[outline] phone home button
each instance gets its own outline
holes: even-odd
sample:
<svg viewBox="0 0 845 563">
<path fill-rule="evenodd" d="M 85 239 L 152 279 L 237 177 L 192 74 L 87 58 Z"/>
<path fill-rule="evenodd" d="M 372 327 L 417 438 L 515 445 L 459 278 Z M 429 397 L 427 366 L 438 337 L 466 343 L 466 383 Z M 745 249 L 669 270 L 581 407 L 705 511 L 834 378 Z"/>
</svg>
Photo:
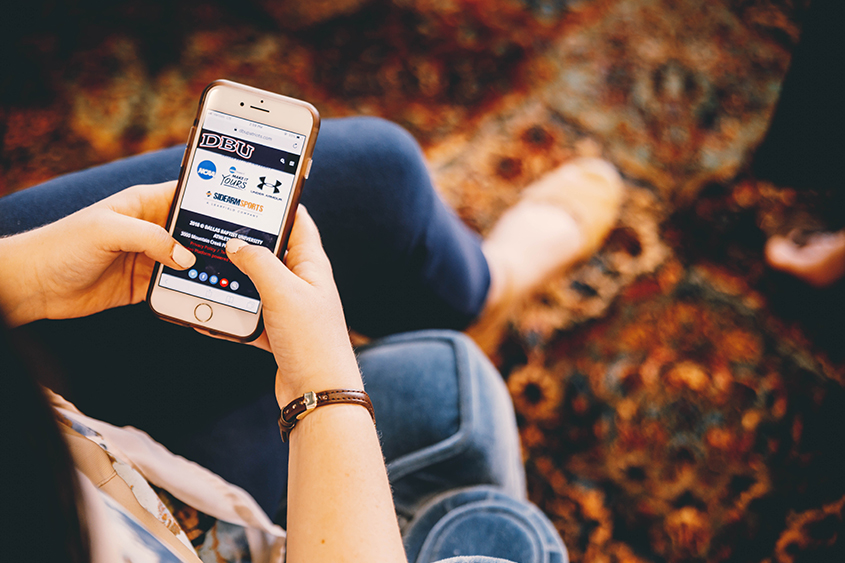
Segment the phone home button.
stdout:
<svg viewBox="0 0 845 563">
<path fill-rule="evenodd" d="M 194 311 L 194 314 L 197 320 L 201 322 L 206 322 L 212 318 L 213 312 L 212 308 L 208 304 L 202 303 L 197 306 Z"/>
</svg>

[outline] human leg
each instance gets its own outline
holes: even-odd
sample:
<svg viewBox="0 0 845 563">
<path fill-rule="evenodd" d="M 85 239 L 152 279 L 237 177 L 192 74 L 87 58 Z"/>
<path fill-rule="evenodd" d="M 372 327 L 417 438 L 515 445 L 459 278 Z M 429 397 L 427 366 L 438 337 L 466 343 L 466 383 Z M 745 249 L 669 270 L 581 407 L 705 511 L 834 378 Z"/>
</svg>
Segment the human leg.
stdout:
<svg viewBox="0 0 845 563">
<path fill-rule="evenodd" d="M 314 152 L 314 167 L 301 197 L 321 231 L 350 327 L 371 337 L 424 328 L 464 329 L 481 314 L 485 330 L 500 323 L 505 305 L 524 295 L 557 270 L 570 265 L 594 251 L 615 220 L 621 197 L 621 182 L 610 164 L 593 159 L 580 159 L 554 171 L 523 192 L 527 197 L 503 216 L 484 243 L 462 223 L 435 192 L 419 146 L 405 130 L 380 118 L 350 118 L 325 121 Z M 55 220 L 129 186 L 140 183 L 156 183 L 177 178 L 183 148 L 173 147 L 70 174 L 0 199 L 0 236 L 21 232 Z"/>
<path fill-rule="evenodd" d="M 553 274 L 585 258 L 597 250 L 615 222 L 624 192 L 620 175 L 610 163 L 596 158 L 577 158 L 556 169 L 525 189 L 520 203 L 505 212 L 484 242 L 468 230 L 437 195 L 417 142 L 402 128 L 378 118 L 348 119 L 330 131 L 327 146 L 338 147 L 330 154 L 315 150 L 312 179 L 319 181 L 302 196 L 321 231 L 350 327 L 372 337 L 432 327 L 462 330 L 475 321 L 473 336 L 491 350 L 508 309 Z"/>
<path fill-rule="evenodd" d="M 452 331 L 428 330 L 395 335 L 378 340 L 356 351 L 365 386 L 375 408 L 377 423 L 400 524 L 409 521 L 426 500 L 444 491 L 476 484 L 494 485 L 515 498 L 525 498 L 525 479 L 512 403 L 501 376 L 468 336 Z"/>
<path fill-rule="evenodd" d="M 464 329 L 484 306 L 490 275 L 478 236 L 468 230 L 435 192 L 419 146 L 405 130 L 380 118 L 350 118 L 324 121 L 316 146 L 312 171 L 301 198 L 320 229 L 325 249 L 333 264 L 333 270 L 349 324 L 357 331 L 374 336 L 429 327 Z M 181 146 L 128 158 L 57 178 L 40 185 L 12 194 L 0 200 L 0 236 L 25 231 L 58 219 L 132 185 L 167 181 L 177 179 L 183 150 Z"/>
<path fill-rule="evenodd" d="M 270 514 L 284 489 L 285 448 L 278 441 L 273 403 L 267 403 L 266 390 L 271 390 L 275 367 L 271 356 L 253 348 L 206 338 L 189 329 L 158 321 L 143 304 L 109 311 L 83 319 L 40 322 L 25 328 L 46 344 L 67 377 L 66 395 L 88 414 L 115 424 L 139 426 L 172 450 L 199 462 L 250 491 Z M 373 275 L 385 270 L 402 270 L 406 276 L 412 267 L 426 268 L 439 280 L 461 273 L 463 260 L 474 260 L 472 290 L 479 294 L 474 301 L 484 301 L 486 266 L 476 240 L 434 194 L 417 146 L 404 132 L 382 120 L 326 120 L 317 146 L 320 165 L 315 165 L 303 199 L 313 215 L 321 219 L 326 247 L 374 266 Z M 0 234 L 12 234 L 51 222 L 129 186 L 175 179 L 183 152 L 179 147 L 142 155 L 62 177 L 0 200 Z M 355 300 L 355 287 L 366 287 L 367 271 L 358 270 L 339 277 L 346 299 Z M 436 324 L 464 323 L 470 312 L 448 312 L 449 319 L 437 320 L 432 303 L 410 299 Z M 362 299 L 383 318 L 395 314 L 404 322 L 415 317 L 411 310 L 394 311 L 390 305 L 375 303 Z M 261 455 L 231 455 L 245 446 L 244 435 L 257 442 L 250 448 Z M 385 249 L 376 243 L 386 237 L 406 244 Z M 355 163 L 365 157 L 379 160 L 377 170 Z M 380 220 L 375 229 L 368 226 L 368 217 L 391 218 L 395 221 Z M 437 294 L 409 283 L 403 290 Z M 344 146 L 360 136 L 357 153 Z M 275 477 L 266 477 L 267 468 L 279 468 Z M 430 230 L 420 224 L 436 217 Z M 378 259 L 362 259 L 377 249 Z M 412 234 L 395 232 L 414 227 Z M 400 209 L 408 210 L 399 221 Z M 445 255 L 432 256 L 446 248 Z M 452 288 L 462 282 L 452 279 Z M 388 303 L 399 299 L 393 294 Z"/>
<path fill-rule="evenodd" d="M 800 41 L 793 53 L 790 67 L 782 85 L 781 94 L 767 133 L 754 155 L 751 166 L 754 177 L 802 191 L 819 193 L 819 205 L 813 206 L 811 218 L 804 218 L 806 224 L 790 233 L 776 234 L 769 239 L 765 248 L 766 260 L 772 268 L 789 273 L 816 287 L 827 287 L 845 276 L 845 173 L 840 160 L 845 151 L 845 113 L 841 101 L 841 92 L 845 74 L 845 40 L 838 29 L 845 16 L 845 4 L 837 0 L 813 0 L 805 15 Z"/>
<path fill-rule="evenodd" d="M 336 263 L 352 263 L 338 281 L 347 305 L 361 299 L 367 307 L 347 308 L 348 318 L 355 328 L 355 317 L 370 325 L 372 333 L 429 323 L 434 326 L 463 325 L 485 305 L 490 275 L 478 238 L 467 231 L 433 191 L 418 147 L 406 133 L 382 120 L 362 119 L 326 123 L 315 154 L 325 166 L 315 166 L 303 199 L 319 222 L 330 257 Z M 251 348 L 207 339 L 187 329 L 161 323 L 143 305 L 105 312 L 86 319 L 40 322 L 33 328 L 52 350 L 72 382 L 70 397 L 87 413 L 116 424 L 131 424 L 142 428 L 176 452 L 202 457 L 193 446 L 236 420 L 227 415 L 250 407 L 262 398 L 274 371 L 271 356 Z M 0 230 L 9 233 L 38 225 L 38 215 L 25 226 L 21 207 L 39 208 L 63 202 L 66 213 L 130 184 L 166 180 L 168 176 L 146 177 L 140 172 L 119 176 L 119 182 L 99 168 L 58 179 L 45 188 L 28 190 L 0 201 Z M 203 463 L 226 477 L 231 464 L 255 464 L 250 458 L 232 459 L 221 436 L 212 441 L 221 445 L 220 452 L 211 452 Z M 170 179 L 177 175 L 181 149 L 172 149 L 135 158 L 163 159 L 159 167 L 148 161 L 140 170 L 169 170 Z M 370 281 L 387 271 L 401 272 L 389 282 L 395 291 L 380 291 L 377 295 L 355 294 L 355 286 L 368 291 Z M 100 188 L 94 195 L 70 197 L 77 193 L 88 194 L 93 184 Z M 380 245 L 378 241 L 394 239 L 402 244 Z M 264 424 L 273 429 L 276 420 L 266 417 Z M 414 457 L 405 460 L 417 475 Z M 409 495 L 420 495 L 409 485 Z M 277 447 L 268 443 L 268 453 Z"/>
<path fill-rule="evenodd" d="M 463 334 L 449 331 L 433 330 L 395 335 L 378 341 L 360 351 L 358 356 L 367 391 L 372 395 L 398 514 L 406 519 L 411 517 L 425 500 L 446 490 L 477 484 L 495 485 L 514 498 L 525 498 L 525 480 L 513 407 L 501 376 L 471 340 Z"/>
<path fill-rule="evenodd" d="M 834 230 L 845 227 L 845 172 L 840 164 L 845 151 L 845 109 L 842 105 L 841 94 L 845 78 L 845 40 L 840 30 L 841 23 L 845 18 L 845 4 L 838 0 L 813 0 L 803 15 L 803 22 L 800 40 L 793 52 L 789 68 L 783 82 L 779 99 L 766 134 L 753 156 L 751 167 L 755 177 L 800 190 L 830 191 L 831 203 L 817 210 Z"/>
<path fill-rule="evenodd" d="M 404 530 L 403 538 L 409 563 L 458 563 L 452 557 L 457 555 L 467 557 L 462 561 L 486 561 L 491 558 L 522 563 L 568 563 L 568 553 L 557 531 L 547 517 L 534 505 L 523 499 L 515 499 L 490 486 L 476 486 L 447 492 L 433 499 L 420 509 L 417 516 Z"/>
<path fill-rule="evenodd" d="M 765 247 L 765 257 L 771 267 L 791 274 L 818 288 L 828 287 L 845 276 L 845 229 L 833 233 L 825 232 L 811 233 L 803 237 L 798 233 L 792 233 L 788 236 L 774 235 L 767 240 Z M 805 239 L 798 243 L 799 238 Z"/>
<path fill-rule="evenodd" d="M 519 202 L 504 212 L 485 239 L 481 248 L 489 264 L 491 280 L 487 301 L 479 317 L 468 332 L 487 354 L 497 349 L 504 334 L 506 322 L 517 306 L 543 282 L 593 254 L 601 245 L 616 221 L 624 192 L 622 179 L 611 163 L 597 158 L 580 157 L 569 161 L 548 173 L 523 191 Z"/>
<path fill-rule="evenodd" d="M 562 563 L 567 561 L 566 551 L 556 530 L 544 515 L 526 500 L 524 475 L 514 412 L 504 381 L 479 348 L 465 335 L 448 331 L 420 331 L 388 337 L 360 350 L 358 355 L 367 390 L 376 408 L 377 421 L 407 553 L 410 562 L 431 563 L 451 555 L 486 556 L 527 563 Z"/>
<path fill-rule="evenodd" d="M 464 329 L 483 308 L 489 283 L 489 273 L 479 237 L 468 229 L 436 193 L 422 153 L 416 141 L 402 128 L 384 120 L 373 118 L 354 118 L 335 123 L 334 128 L 323 128 L 314 155 L 314 165 L 302 198 L 319 227 L 324 246 L 330 259 L 349 325 L 356 330 L 372 337 L 425 328 Z"/>
<path fill-rule="evenodd" d="M 184 148 L 179 146 L 118 160 L 110 163 L 57 177 L 41 184 L 11 194 L 0 199 L 0 237 L 30 230 L 55 221 L 133 185 L 158 183 L 177 179 Z"/>
</svg>

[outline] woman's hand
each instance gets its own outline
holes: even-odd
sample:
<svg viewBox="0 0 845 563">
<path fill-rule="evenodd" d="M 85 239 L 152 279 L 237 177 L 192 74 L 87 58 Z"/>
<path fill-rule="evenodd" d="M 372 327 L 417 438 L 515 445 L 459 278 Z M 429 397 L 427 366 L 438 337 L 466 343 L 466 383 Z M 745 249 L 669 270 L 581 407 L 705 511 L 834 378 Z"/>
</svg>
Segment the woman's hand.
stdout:
<svg viewBox="0 0 845 563">
<path fill-rule="evenodd" d="M 284 373 L 284 377 L 277 377 L 276 394 L 281 408 L 307 391 L 319 391 L 335 388 L 363 388 L 347 330 L 340 300 L 334 281 L 329 261 L 322 247 L 318 230 L 305 208 L 300 206 L 297 212 L 284 264 L 266 247 L 250 245 L 238 239 L 230 239 L 226 247 L 229 259 L 253 281 L 262 298 L 265 331 L 258 343 L 268 345 Z"/>
<path fill-rule="evenodd" d="M 300 421 L 290 436 L 288 494 L 287 561 L 291 563 L 344 563 L 349 562 L 396 563 L 406 560 L 378 437 L 369 413 L 359 405 L 335 404 L 317 409 Z M 362 383 L 350 341 L 329 261 L 322 248 L 316 226 L 304 208 L 299 207 L 284 265 L 269 249 L 249 245 L 239 239 L 230 239 L 226 246 L 229 259 L 253 280 L 262 298 L 266 340 L 280 368 L 276 378 L 276 393 L 280 408 L 307 391 L 321 391 L 337 388 L 363 389 Z"/>
<path fill-rule="evenodd" d="M 176 181 L 154 185 L 143 185 L 131 187 L 56 222 L 31 231 L 0 240 L 0 305 L 6 314 L 8 322 L 14 326 L 42 318 L 58 319 L 85 316 L 110 308 L 143 301 L 155 261 L 176 269 L 188 269 L 195 261 L 194 255 L 176 242 L 163 227 L 174 196 Z"/>
</svg>

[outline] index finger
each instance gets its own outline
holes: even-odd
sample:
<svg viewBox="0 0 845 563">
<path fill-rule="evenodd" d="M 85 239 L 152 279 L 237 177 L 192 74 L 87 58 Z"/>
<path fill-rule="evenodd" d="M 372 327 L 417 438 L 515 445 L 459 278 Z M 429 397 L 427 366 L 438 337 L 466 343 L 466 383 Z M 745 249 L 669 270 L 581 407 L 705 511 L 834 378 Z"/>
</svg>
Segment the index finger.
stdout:
<svg viewBox="0 0 845 563">
<path fill-rule="evenodd" d="M 321 279 L 332 279 L 331 264 L 323 248 L 318 228 L 304 205 L 298 205 L 295 219 L 289 241 L 285 262 L 289 269 L 298 276 L 311 282 Z"/>
<path fill-rule="evenodd" d="M 175 194 L 177 181 L 175 180 L 156 184 L 138 185 L 127 188 L 99 202 L 120 214 L 144 220 L 161 226 L 165 225 Z"/>
<path fill-rule="evenodd" d="M 266 330 L 263 330 L 261 334 L 254 340 L 245 343 L 247 344 L 266 351 L 272 353 L 268 336 Z M 215 334 L 201 327 L 194 326 L 193 329 L 202 335 L 217 339 L 243 344 L 245 342 L 219 334 Z"/>
</svg>

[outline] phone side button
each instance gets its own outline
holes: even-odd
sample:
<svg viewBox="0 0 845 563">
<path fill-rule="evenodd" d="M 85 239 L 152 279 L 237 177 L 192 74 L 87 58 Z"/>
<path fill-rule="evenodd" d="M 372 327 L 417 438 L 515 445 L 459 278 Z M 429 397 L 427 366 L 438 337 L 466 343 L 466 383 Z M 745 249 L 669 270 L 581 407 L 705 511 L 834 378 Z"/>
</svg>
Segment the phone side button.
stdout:
<svg viewBox="0 0 845 563">
<path fill-rule="evenodd" d="M 191 127 L 187 140 L 185 151 L 184 151 L 180 168 L 184 167 L 186 163 L 191 141 L 195 132 L 196 127 Z"/>
<path fill-rule="evenodd" d="M 203 303 L 196 306 L 194 312 L 195 318 L 199 321 L 204 323 L 210 320 L 213 314 L 213 309 L 207 304 Z"/>
<path fill-rule="evenodd" d="M 314 160 L 309 158 L 309 160 L 306 166 L 304 177 L 306 179 L 308 179 L 313 161 Z"/>
</svg>

